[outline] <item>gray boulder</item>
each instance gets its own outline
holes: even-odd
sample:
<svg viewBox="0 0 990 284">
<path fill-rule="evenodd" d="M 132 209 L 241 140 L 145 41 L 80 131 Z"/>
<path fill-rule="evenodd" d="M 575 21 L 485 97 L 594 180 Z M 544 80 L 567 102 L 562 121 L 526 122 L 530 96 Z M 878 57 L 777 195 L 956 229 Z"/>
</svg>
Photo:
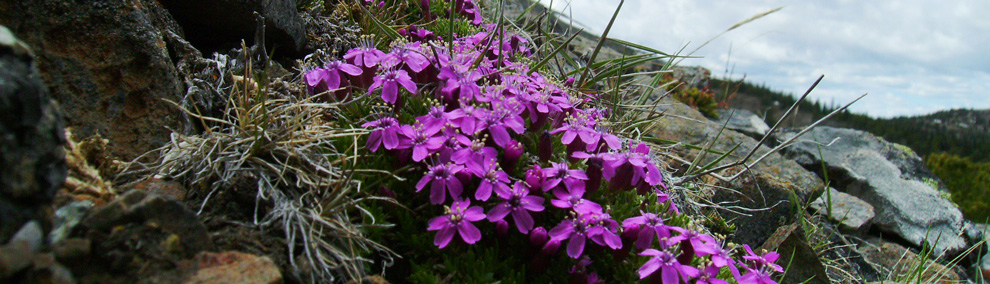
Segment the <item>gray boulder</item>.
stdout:
<svg viewBox="0 0 990 284">
<path fill-rule="evenodd" d="M 80 138 L 98 134 L 110 140 L 112 153 L 124 160 L 130 160 L 169 141 L 169 128 L 179 129 L 180 111 L 162 100 L 180 101 L 184 87 L 169 56 L 168 44 L 160 27 L 169 27 L 156 1 L 97 0 L 76 2 L 56 0 L 8 1 L 0 6 L 0 23 L 9 27 L 34 50 L 38 70 L 52 97 L 64 107 L 66 122 Z"/>
<path fill-rule="evenodd" d="M 764 122 L 762 118 L 748 110 L 742 109 L 718 109 L 718 119 L 714 119 L 715 122 L 720 125 L 726 125 L 726 129 L 731 129 L 756 139 L 760 139 L 769 131 L 770 127 Z"/>
<path fill-rule="evenodd" d="M 874 207 L 876 215 L 872 223 L 882 231 L 894 234 L 917 246 L 933 246 L 937 255 L 944 253 L 955 255 L 969 247 L 965 237 L 962 212 L 949 201 L 939 189 L 942 185 L 921 163 L 920 158 L 906 147 L 887 142 L 869 133 L 856 130 L 825 127 L 818 127 L 799 139 L 797 143 L 785 150 L 785 154 L 812 171 L 821 173 L 821 161 L 819 157 L 819 145 L 832 185 L 845 192 L 862 199 Z M 778 139 L 782 141 L 793 137 L 797 130 L 779 132 Z M 834 141 L 829 147 L 821 146 Z"/>
<path fill-rule="evenodd" d="M 5 243 L 27 222 L 38 219 L 43 227 L 50 226 L 46 212 L 56 191 L 65 181 L 67 171 L 65 161 L 65 152 L 62 146 L 65 142 L 62 119 L 58 106 L 49 98 L 48 93 L 34 66 L 31 51 L 24 42 L 17 39 L 6 27 L 0 26 L 0 217 L 0 244 Z"/>
</svg>

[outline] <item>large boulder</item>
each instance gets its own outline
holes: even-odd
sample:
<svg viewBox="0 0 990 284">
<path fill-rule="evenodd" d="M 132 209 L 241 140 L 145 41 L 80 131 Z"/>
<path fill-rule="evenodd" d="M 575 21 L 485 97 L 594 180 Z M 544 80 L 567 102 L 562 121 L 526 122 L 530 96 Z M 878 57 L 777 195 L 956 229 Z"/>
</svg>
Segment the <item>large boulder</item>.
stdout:
<svg viewBox="0 0 990 284">
<path fill-rule="evenodd" d="M 30 48 L 23 42 L 17 39 L 6 27 L 0 26 L 0 217 L 0 244 L 5 243 L 27 222 L 34 220 L 40 221 L 43 227 L 50 228 L 50 204 L 55 193 L 65 180 L 66 174 L 65 153 L 62 146 L 65 141 L 62 118 L 58 106 L 49 98 L 48 93 L 34 66 Z"/>
<path fill-rule="evenodd" d="M 306 33 L 302 19 L 297 11 L 297 0 L 159 0 L 161 4 L 167 8 L 184 29 L 186 38 L 200 49 L 208 51 L 224 50 L 239 47 L 242 39 L 250 45 L 254 42 L 257 23 L 254 15 L 255 11 L 265 18 L 265 41 L 270 50 L 292 54 L 298 54 L 304 46 L 307 40 Z"/>
<path fill-rule="evenodd" d="M 799 142 L 786 149 L 785 153 L 804 166 L 820 173 L 823 159 L 831 184 L 840 190 L 860 198 L 874 207 L 876 215 L 873 220 L 874 225 L 881 230 L 899 236 L 917 247 L 934 246 L 937 255 L 947 252 L 953 255 L 960 253 L 968 247 L 965 236 L 962 212 L 944 197 L 941 183 L 922 164 L 920 158 L 906 147 L 887 142 L 869 133 L 856 130 L 826 127 L 818 127 L 800 138 Z M 778 135 L 779 140 L 786 140 L 796 135 L 797 131 L 784 131 Z"/>
<path fill-rule="evenodd" d="M 170 58 L 163 32 L 160 27 L 167 27 L 170 20 L 164 17 L 156 1 L 97 0 L 76 2 L 53 0 L 33 1 L 0 1 L 0 23 L 9 27 L 34 50 L 41 77 L 47 84 L 50 95 L 64 106 L 66 123 L 75 128 L 77 136 L 87 137 L 97 133 L 110 140 L 112 153 L 123 159 L 130 160 L 167 142 L 170 132 L 166 127 L 178 129 L 180 111 L 162 100 L 181 100 L 184 87 Z"/>
<path fill-rule="evenodd" d="M 720 214 L 729 220 L 734 220 L 737 230 L 732 241 L 758 246 L 779 227 L 793 222 L 797 213 L 795 209 L 817 198 L 824 190 L 822 181 L 815 175 L 793 161 L 789 160 L 778 154 L 774 153 L 769 155 L 761 162 L 751 167 L 750 172 L 728 183 L 718 183 L 709 199 L 714 202 L 746 208 L 742 210 L 720 210 Z M 716 138 L 722 126 L 706 118 L 696 110 L 668 96 L 658 104 L 658 112 L 665 114 L 656 120 L 658 128 L 649 135 L 664 140 L 705 147 L 712 141 L 712 150 L 726 152 L 739 145 L 738 149 L 721 162 L 725 164 L 742 158 L 759 142 L 748 136 L 731 130 L 724 130 L 721 136 Z M 702 152 L 688 147 L 673 147 L 674 154 L 690 161 Z M 709 153 L 700 161 L 701 166 L 720 158 L 718 154 Z M 744 167 L 734 167 L 718 173 L 727 176 L 739 172 Z M 765 146 L 757 149 L 756 153 L 750 162 L 767 153 L 769 149 Z M 677 167 L 678 161 L 667 161 Z M 801 204 L 792 204 L 793 200 L 799 201 Z M 648 80 L 641 77 L 635 80 Z"/>
</svg>

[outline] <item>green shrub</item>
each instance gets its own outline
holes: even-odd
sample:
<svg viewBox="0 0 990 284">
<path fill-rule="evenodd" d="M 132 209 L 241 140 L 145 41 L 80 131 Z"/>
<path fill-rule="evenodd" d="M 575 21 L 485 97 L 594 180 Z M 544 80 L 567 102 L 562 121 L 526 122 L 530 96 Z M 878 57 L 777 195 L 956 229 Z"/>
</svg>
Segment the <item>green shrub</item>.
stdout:
<svg viewBox="0 0 990 284">
<path fill-rule="evenodd" d="M 964 215 L 967 219 L 982 222 L 990 218 L 990 200 L 988 194 L 990 190 L 990 163 L 973 162 L 968 158 L 960 157 L 946 153 L 936 153 L 926 157 L 926 165 L 940 178 L 945 182 L 950 192 L 952 201 L 958 204 Z"/>
</svg>

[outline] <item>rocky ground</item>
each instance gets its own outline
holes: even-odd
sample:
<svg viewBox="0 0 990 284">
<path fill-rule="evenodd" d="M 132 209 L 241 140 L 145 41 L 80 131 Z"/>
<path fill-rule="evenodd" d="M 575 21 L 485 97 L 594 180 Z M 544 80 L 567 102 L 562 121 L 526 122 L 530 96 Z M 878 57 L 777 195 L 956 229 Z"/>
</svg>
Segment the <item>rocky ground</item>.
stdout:
<svg viewBox="0 0 990 284">
<path fill-rule="evenodd" d="M 272 57 L 273 77 L 285 95 L 302 93 L 298 74 L 303 56 L 318 50 L 337 53 L 355 45 L 360 31 L 321 10 L 298 12 L 295 1 L 225 0 L 196 1 L 102 0 L 71 4 L 60 0 L 0 3 L 0 187 L 0 283 L 291 283 L 312 281 L 294 264 L 306 259 L 291 257 L 281 232 L 253 225 L 256 178 L 229 181 L 242 191 L 220 192 L 206 211 L 200 207 L 208 196 L 194 194 L 196 186 L 155 178 L 135 180 L 118 176 L 129 161 L 154 161 L 158 147 L 174 142 L 173 133 L 195 133 L 204 129 L 166 99 L 209 112 L 226 102 L 224 91 L 243 79 L 232 75 Z M 682 172 L 702 151 L 685 145 L 708 145 L 727 122 L 728 127 L 710 147 L 722 153 L 738 146 L 730 161 L 752 150 L 767 133 L 771 138 L 755 151 L 757 157 L 769 154 L 736 180 L 702 177 L 698 193 L 709 206 L 683 206 L 693 214 L 716 213 L 736 227 L 728 237 L 734 242 L 779 252 L 791 268 L 781 283 L 862 283 L 905 278 L 921 263 L 920 282 L 973 283 L 990 268 L 983 242 L 985 227 L 963 219 L 958 209 L 945 198 L 945 187 L 910 149 L 855 130 L 818 127 L 778 153 L 768 153 L 773 146 L 797 135 L 800 129 L 784 129 L 774 132 L 751 112 L 722 113 L 723 121 L 710 121 L 695 110 L 669 97 L 657 106 L 660 127 L 643 135 L 677 142 L 661 160 Z M 570 57 L 587 60 L 596 43 L 595 36 L 585 34 L 569 48 Z M 602 58 L 632 54 L 633 49 L 606 45 Z M 683 80 L 702 85 L 704 73 L 685 69 Z M 517 0 L 507 14 L 513 19 L 529 4 Z M 715 173 L 727 177 L 746 169 L 740 165 Z M 385 281 L 372 275 L 362 280 L 373 283 Z M 701 162 L 714 161 L 719 155 L 706 155 Z M 557 32 L 568 30 L 562 22 Z"/>
</svg>

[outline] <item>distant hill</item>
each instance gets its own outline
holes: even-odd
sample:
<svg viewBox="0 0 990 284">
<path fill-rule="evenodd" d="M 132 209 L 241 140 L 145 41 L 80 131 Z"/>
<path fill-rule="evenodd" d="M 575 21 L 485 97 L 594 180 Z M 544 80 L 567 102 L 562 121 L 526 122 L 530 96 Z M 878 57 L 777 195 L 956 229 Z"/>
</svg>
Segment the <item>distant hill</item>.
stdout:
<svg viewBox="0 0 990 284">
<path fill-rule="evenodd" d="M 920 116 L 910 116 L 882 119 L 872 118 L 862 114 L 844 112 L 827 121 L 825 125 L 850 128 L 868 131 L 889 141 L 905 145 L 911 148 L 923 157 L 935 153 L 948 153 L 962 157 L 968 157 L 975 162 L 990 162 L 990 110 L 953 109 Z M 746 109 L 762 116 L 769 125 L 773 125 L 796 99 L 793 95 L 780 93 L 772 90 L 764 85 L 758 85 L 747 82 L 727 81 L 712 78 L 710 84 L 714 93 L 724 96 L 735 91 L 735 95 L 729 96 L 728 107 Z M 785 121 L 784 126 L 802 126 L 807 125 L 824 116 L 840 106 L 805 101 L 801 104 L 795 116 Z"/>
</svg>

